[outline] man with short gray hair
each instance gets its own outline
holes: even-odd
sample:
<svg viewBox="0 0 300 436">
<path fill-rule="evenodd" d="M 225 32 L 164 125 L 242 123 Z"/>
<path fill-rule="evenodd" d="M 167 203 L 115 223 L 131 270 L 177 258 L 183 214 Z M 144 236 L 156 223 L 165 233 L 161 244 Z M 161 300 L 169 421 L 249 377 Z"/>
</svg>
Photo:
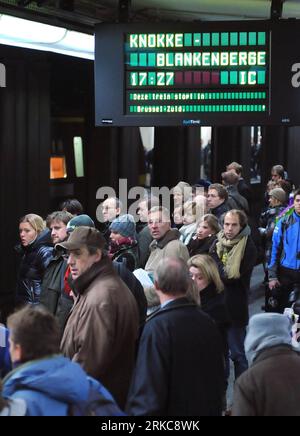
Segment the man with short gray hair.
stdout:
<svg viewBox="0 0 300 436">
<path fill-rule="evenodd" d="M 159 206 L 158 207 L 154 207 L 150 210 L 148 218 L 148 225 L 152 236 L 154 240 L 150 246 L 150 256 L 145 267 L 146 271 L 153 272 L 155 271 L 159 261 L 165 257 L 169 257 L 180 258 L 186 261 L 189 259 L 188 251 L 184 244 L 179 241 L 180 232 L 176 229 L 172 229 L 171 226 L 170 214 L 167 208 Z"/>
<path fill-rule="evenodd" d="M 169 210 L 160 206 L 158 206 L 151 209 L 148 216 L 148 226 L 153 239 L 153 241 L 150 245 L 150 255 L 145 267 L 145 270 L 149 273 L 154 274 L 159 263 L 164 258 L 169 257 L 181 259 L 186 263 L 189 258 L 189 253 L 187 247 L 179 240 L 180 232 L 176 229 L 171 229 L 171 223 Z M 158 299 L 153 288 L 146 288 L 145 292 L 148 303 L 148 307 L 152 307 L 158 305 Z"/>
<path fill-rule="evenodd" d="M 215 325 L 211 319 L 201 311 L 199 307 L 189 299 L 187 295 L 191 282 L 187 265 L 182 259 L 165 258 L 160 261 L 155 274 L 155 287 L 162 307 L 150 317 L 145 326 L 141 337 L 136 367 L 127 404 L 127 410 L 130 415 L 139 416 L 217 416 L 221 414 L 222 404 L 222 397 L 224 390 L 224 370 L 220 338 Z"/>
</svg>

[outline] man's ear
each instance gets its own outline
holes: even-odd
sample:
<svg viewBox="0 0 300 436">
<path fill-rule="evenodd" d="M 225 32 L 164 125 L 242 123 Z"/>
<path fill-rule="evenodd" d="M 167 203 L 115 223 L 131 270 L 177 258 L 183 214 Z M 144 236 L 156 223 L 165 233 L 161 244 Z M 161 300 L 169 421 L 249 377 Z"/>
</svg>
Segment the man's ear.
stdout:
<svg viewBox="0 0 300 436">
<path fill-rule="evenodd" d="M 22 358 L 23 354 L 21 346 L 18 344 L 15 345 L 15 350 L 17 361 L 22 361 Z"/>
<path fill-rule="evenodd" d="M 159 290 L 158 282 L 155 280 L 154 282 L 154 286 L 156 290 Z"/>
<path fill-rule="evenodd" d="M 19 344 L 15 344 L 11 339 L 9 339 L 10 345 L 10 350 L 9 348 L 11 359 L 11 360 L 14 364 L 16 362 L 21 362 L 23 354 L 21 346 Z"/>
<path fill-rule="evenodd" d="M 96 256 L 96 260 L 97 262 L 101 260 L 102 258 L 102 251 L 101 249 L 97 249 Z"/>
</svg>

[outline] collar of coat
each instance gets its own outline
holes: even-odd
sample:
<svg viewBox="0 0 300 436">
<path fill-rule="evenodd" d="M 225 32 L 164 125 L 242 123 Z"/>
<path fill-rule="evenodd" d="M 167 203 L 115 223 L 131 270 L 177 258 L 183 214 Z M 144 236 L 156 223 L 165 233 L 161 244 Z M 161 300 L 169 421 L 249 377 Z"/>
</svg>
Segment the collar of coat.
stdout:
<svg viewBox="0 0 300 436">
<path fill-rule="evenodd" d="M 200 293 L 201 306 L 202 308 L 212 300 L 216 298 L 219 294 L 214 284 L 212 283 L 210 284 L 209 284 L 207 288 L 203 289 Z"/>
<path fill-rule="evenodd" d="M 182 297 L 176 299 L 172 301 L 162 308 L 160 308 L 149 316 L 147 319 L 147 322 L 159 315 L 173 310 L 188 307 L 199 307 L 198 305 L 186 297 Z"/>
<path fill-rule="evenodd" d="M 290 354 L 291 352 L 295 352 L 300 358 L 300 352 L 292 347 L 293 346 L 285 345 L 276 345 L 276 346 L 265 349 L 259 352 L 259 353 L 254 361 L 252 365 L 253 366 L 257 365 L 259 363 L 271 358 L 284 354 Z"/>
<path fill-rule="evenodd" d="M 152 251 L 156 249 L 157 248 L 162 249 L 170 242 L 174 240 L 178 240 L 180 236 L 180 232 L 176 229 L 170 229 L 165 235 L 162 239 L 158 240 L 154 240 L 150 245 L 150 251 Z"/>
<path fill-rule="evenodd" d="M 111 260 L 106 256 L 98 262 L 92 265 L 90 268 L 74 281 L 74 289 L 76 294 L 82 295 L 85 291 L 97 277 L 101 275 L 101 277 L 110 276 L 116 276 Z"/>
</svg>

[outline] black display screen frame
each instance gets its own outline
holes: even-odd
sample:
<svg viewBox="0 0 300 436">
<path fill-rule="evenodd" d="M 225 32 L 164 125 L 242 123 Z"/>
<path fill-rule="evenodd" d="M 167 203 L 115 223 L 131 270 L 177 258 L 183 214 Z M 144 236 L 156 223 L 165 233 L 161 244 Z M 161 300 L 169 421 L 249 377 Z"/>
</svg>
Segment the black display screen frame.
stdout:
<svg viewBox="0 0 300 436">
<path fill-rule="evenodd" d="M 276 124 L 295 125 L 300 124 L 300 108 L 293 112 L 293 107 L 288 107 L 290 100 L 295 101 L 294 105 L 297 105 L 300 89 L 291 86 L 291 70 L 293 62 L 300 61 L 300 50 L 293 50 L 290 40 L 295 41 L 295 35 L 300 33 L 299 20 L 279 20 L 275 22 L 269 21 L 239 21 L 187 23 L 134 23 L 100 24 L 96 27 L 95 44 L 95 104 L 96 126 L 174 126 L 251 125 L 269 125 Z M 127 85 L 126 47 L 126 34 L 142 34 L 181 33 L 245 32 L 266 32 L 267 40 L 266 73 L 267 81 L 264 87 L 266 91 L 267 110 L 263 112 L 219 112 L 154 113 L 126 113 L 128 103 L 126 91 Z M 258 90 L 263 88 L 255 84 L 251 89 Z"/>
</svg>

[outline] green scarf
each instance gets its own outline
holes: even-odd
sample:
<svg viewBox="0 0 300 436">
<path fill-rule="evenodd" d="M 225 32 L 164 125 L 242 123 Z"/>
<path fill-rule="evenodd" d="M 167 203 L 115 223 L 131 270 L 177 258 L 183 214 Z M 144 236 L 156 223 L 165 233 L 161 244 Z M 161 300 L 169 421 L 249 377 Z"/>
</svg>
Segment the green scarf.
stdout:
<svg viewBox="0 0 300 436">
<path fill-rule="evenodd" d="M 218 241 L 216 246 L 218 255 L 224 265 L 225 269 L 228 279 L 240 279 L 240 268 L 242 260 L 244 256 L 247 243 L 249 237 L 251 233 L 250 227 L 246 226 L 242 231 L 235 239 L 231 240 L 227 240 L 222 230 L 218 235 Z"/>
</svg>

